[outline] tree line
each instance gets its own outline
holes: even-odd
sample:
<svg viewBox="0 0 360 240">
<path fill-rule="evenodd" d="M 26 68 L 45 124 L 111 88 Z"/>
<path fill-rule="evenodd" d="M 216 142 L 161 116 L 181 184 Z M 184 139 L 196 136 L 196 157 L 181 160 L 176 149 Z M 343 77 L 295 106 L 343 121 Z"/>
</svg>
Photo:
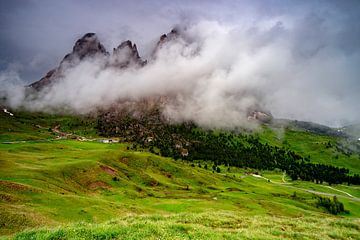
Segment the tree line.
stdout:
<svg viewBox="0 0 360 240">
<path fill-rule="evenodd" d="M 100 134 L 106 136 L 119 136 L 124 138 L 124 141 L 133 142 L 138 146 L 142 148 L 148 148 L 151 152 L 176 159 L 182 159 L 190 161 L 199 160 L 212 161 L 215 166 L 220 165 L 239 167 L 247 167 L 262 170 L 272 170 L 276 168 L 283 170 L 294 180 L 300 179 L 306 181 L 312 181 L 318 183 L 339 184 L 343 183 L 360 185 L 360 175 L 349 175 L 349 170 L 345 168 L 322 164 L 311 163 L 309 157 L 304 157 L 293 151 L 284 147 L 273 146 L 266 143 L 261 143 L 259 139 L 253 135 L 234 132 L 228 132 L 208 130 L 201 129 L 191 122 L 185 122 L 178 124 L 174 124 L 166 123 L 156 111 L 153 115 L 136 118 L 127 115 L 121 118 L 113 118 L 109 122 L 109 116 L 98 118 L 97 127 Z"/>
</svg>

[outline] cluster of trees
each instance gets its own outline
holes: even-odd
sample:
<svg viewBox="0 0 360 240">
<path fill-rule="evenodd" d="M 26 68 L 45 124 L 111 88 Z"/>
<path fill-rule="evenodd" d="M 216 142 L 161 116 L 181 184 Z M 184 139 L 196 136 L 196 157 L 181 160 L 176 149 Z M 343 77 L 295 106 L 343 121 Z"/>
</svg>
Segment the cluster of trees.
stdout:
<svg viewBox="0 0 360 240">
<path fill-rule="evenodd" d="M 349 211 L 345 209 L 343 203 L 339 202 L 336 196 L 333 197 L 333 199 L 327 198 L 328 197 L 317 196 L 317 200 L 316 205 L 317 207 L 321 207 L 323 208 L 330 213 L 336 215 L 340 213 L 344 213 L 348 214 L 349 212 Z"/>
<path fill-rule="evenodd" d="M 247 167 L 262 170 L 272 170 L 276 168 L 286 171 L 289 176 L 294 180 L 300 179 L 306 181 L 312 181 L 318 183 L 326 182 L 330 184 L 338 184 L 342 183 L 355 184 L 360 184 L 360 175 L 350 176 L 348 169 L 328 165 L 311 163 L 308 156 L 304 157 L 286 148 L 268 145 L 260 142 L 258 138 L 254 136 L 232 132 L 218 132 L 210 130 L 205 130 L 198 128 L 194 123 L 169 124 L 165 122 L 156 114 L 150 116 L 139 118 L 134 118 L 127 116 L 110 122 L 105 119 L 99 119 L 97 128 L 101 134 L 109 136 L 121 136 L 128 140 L 135 142 L 142 148 L 147 148 L 158 154 L 176 159 L 212 161 L 215 166 L 220 165 L 239 167 Z"/>
<path fill-rule="evenodd" d="M 312 181 L 318 183 L 326 182 L 330 184 L 338 184 L 342 183 L 355 184 L 360 184 L 360 175 L 349 176 L 349 170 L 348 169 L 322 164 L 318 164 L 310 163 L 309 157 L 303 157 L 291 150 L 261 143 L 257 138 L 251 135 L 246 135 L 226 133 L 215 134 L 211 132 L 203 132 L 199 131 L 191 135 L 193 140 L 189 150 L 189 155 L 183 159 L 193 160 L 197 159 L 210 160 L 218 165 L 223 164 L 227 166 L 248 167 L 263 170 L 272 170 L 276 168 L 286 171 L 289 176 L 294 180 L 300 179 L 306 181 Z"/>
</svg>

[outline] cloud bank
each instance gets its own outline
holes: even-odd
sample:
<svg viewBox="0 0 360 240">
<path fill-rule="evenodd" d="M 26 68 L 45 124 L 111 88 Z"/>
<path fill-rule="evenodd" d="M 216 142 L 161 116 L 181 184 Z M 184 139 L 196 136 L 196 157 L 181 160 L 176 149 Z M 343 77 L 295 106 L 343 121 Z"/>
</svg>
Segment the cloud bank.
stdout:
<svg viewBox="0 0 360 240">
<path fill-rule="evenodd" d="M 240 125 L 244 123 L 248 109 L 254 106 L 269 110 L 276 117 L 312 121 L 334 126 L 360 121 L 360 113 L 358 109 L 360 84 L 358 79 L 360 75 L 360 45 L 357 40 L 360 34 L 359 26 L 352 21 L 360 18 L 355 5 L 347 4 L 328 4 L 324 2 L 306 2 L 300 6 L 294 2 L 287 2 L 285 6 L 295 6 L 284 10 L 284 6 L 275 1 L 273 7 L 268 8 L 258 3 L 252 5 L 247 2 L 239 5 L 235 2 L 225 1 L 223 5 L 200 1 L 190 10 L 184 7 L 176 11 L 173 3 L 158 8 L 165 15 L 170 11 L 181 29 L 182 38 L 167 44 L 159 50 L 153 59 L 150 55 L 155 46 L 155 39 L 165 31 L 154 33 L 155 27 L 140 37 L 140 54 L 149 59 L 148 64 L 141 68 L 131 67 L 126 69 L 106 68 L 106 61 L 102 58 L 93 58 L 83 61 L 75 67 L 67 69 L 63 78 L 51 87 L 44 90 L 33 100 L 25 99 L 21 77 L 17 70 L 8 68 L 1 73 L 1 94 L 6 96 L 10 105 L 14 107 L 23 106 L 32 110 L 49 110 L 61 106 L 85 113 L 120 99 L 138 99 L 154 96 L 171 96 L 177 99 L 166 106 L 165 114 L 177 119 L 193 120 L 199 124 L 219 126 Z M 124 38 L 115 43 L 112 34 L 99 32 L 100 41 L 115 48 Z M 157 23 L 162 27 L 168 24 L 161 16 L 157 18 Z M 137 30 L 127 27 L 120 27 L 118 32 L 125 31 L 131 32 Z M 234 12 L 230 11 L 232 7 L 243 15 L 236 18 Z M 210 8 L 209 13 L 201 9 L 203 3 Z M 222 11 L 214 11 L 219 6 Z M 141 24 L 139 19 L 134 25 Z M 139 36 L 141 32 L 132 35 Z M 106 24 L 113 24 L 106 20 Z M 154 15 L 148 15 L 155 19 Z"/>
</svg>

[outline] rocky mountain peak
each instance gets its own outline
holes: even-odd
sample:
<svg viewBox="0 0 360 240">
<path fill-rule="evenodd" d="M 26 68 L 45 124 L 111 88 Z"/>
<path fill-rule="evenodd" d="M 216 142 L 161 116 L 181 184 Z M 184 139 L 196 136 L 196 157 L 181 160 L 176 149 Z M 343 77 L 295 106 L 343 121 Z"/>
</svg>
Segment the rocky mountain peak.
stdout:
<svg viewBox="0 0 360 240">
<path fill-rule="evenodd" d="M 87 56 L 90 56 L 98 53 L 106 55 L 107 53 L 105 48 L 100 42 L 97 37 L 95 33 L 87 33 L 75 43 L 75 45 L 73 48 L 73 53 L 79 55 L 77 56 L 81 59 Z"/>
<path fill-rule="evenodd" d="M 96 34 L 94 33 L 86 33 L 84 36 L 77 40 L 73 48 L 73 51 L 65 56 L 58 67 L 48 72 L 44 77 L 39 80 L 29 85 L 32 88 L 36 90 L 40 90 L 46 86 L 53 84 L 56 80 L 62 77 L 64 69 L 75 66 L 83 59 L 87 57 L 91 57 L 97 55 L 107 56 L 108 54 L 105 48 L 100 42 Z"/>
<path fill-rule="evenodd" d="M 106 63 L 106 67 L 125 68 L 131 65 L 136 66 L 143 66 L 148 62 L 143 60 L 142 60 L 138 52 L 136 44 L 134 44 L 129 40 L 122 42 L 118 47 L 113 49 L 113 54 L 111 55 L 107 52 L 105 48 L 100 42 L 96 34 L 94 33 L 87 33 L 76 41 L 74 46 L 72 52 L 66 55 L 63 59 L 58 67 L 50 71 L 41 79 L 29 85 L 32 88 L 39 91 L 44 87 L 52 84 L 63 76 L 65 70 L 76 66 L 84 59 L 88 57 L 99 56 L 104 56 Z"/>
<path fill-rule="evenodd" d="M 180 36 L 180 32 L 179 29 L 175 28 L 174 28 L 167 34 L 165 34 L 161 35 L 159 40 L 157 44 L 157 46 L 160 46 L 166 42 L 173 40 L 179 37 Z"/>
<path fill-rule="evenodd" d="M 169 33 L 161 35 L 152 54 L 155 58 L 157 51 L 162 48 L 164 44 L 168 43 L 169 42 L 177 39 L 181 37 L 180 30 L 177 28 L 173 28 Z"/>
<path fill-rule="evenodd" d="M 137 44 L 133 44 L 130 40 L 128 40 L 123 42 L 116 48 L 114 48 L 114 50 L 113 54 L 115 55 L 123 51 L 129 51 L 130 57 L 138 59 L 140 58 L 136 45 Z"/>
<path fill-rule="evenodd" d="M 71 60 L 76 57 L 82 60 L 83 58 L 93 56 L 97 54 L 105 55 L 109 55 L 108 54 L 105 48 L 100 42 L 96 34 L 94 33 L 86 33 L 84 36 L 77 40 L 73 48 L 73 52 L 65 56 L 64 60 Z"/>
<path fill-rule="evenodd" d="M 118 49 L 122 49 L 127 47 L 131 49 L 133 48 L 133 45 L 131 41 L 129 40 L 125 40 L 127 41 L 123 41 L 117 48 Z"/>
<path fill-rule="evenodd" d="M 113 54 L 110 61 L 110 65 L 117 67 L 122 68 L 128 67 L 131 64 L 142 66 L 146 64 L 146 61 L 143 61 L 139 55 L 136 44 L 134 44 L 129 40 L 122 42 L 118 47 L 113 49 Z"/>
</svg>

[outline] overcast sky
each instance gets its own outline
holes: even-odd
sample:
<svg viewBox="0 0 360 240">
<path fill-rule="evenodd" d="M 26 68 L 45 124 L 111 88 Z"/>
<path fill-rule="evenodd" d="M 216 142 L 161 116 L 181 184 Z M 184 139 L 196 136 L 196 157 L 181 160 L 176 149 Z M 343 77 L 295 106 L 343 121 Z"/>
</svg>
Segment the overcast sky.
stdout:
<svg viewBox="0 0 360 240">
<path fill-rule="evenodd" d="M 359 121 L 360 84 L 359 72 L 360 60 L 360 1 L 355 0 L 321 1 L 312 0 L 308 1 L 276 1 L 272 0 L 254 1 L 210 1 L 162 0 L 142 1 L 60 0 L 0 0 L 0 69 L 2 73 L 12 71 L 19 74 L 19 79 L 27 83 L 38 80 L 49 70 L 57 66 L 66 53 L 70 52 L 75 41 L 86 32 L 96 32 L 108 51 L 124 40 L 129 39 L 137 43 L 141 56 L 146 56 L 161 34 L 169 32 L 177 24 L 191 26 L 201 21 L 212 21 L 224 26 L 230 26 L 257 35 L 253 40 L 261 45 L 281 38 L 285 39 L 283 47 L 289 48 L 292 55 L 292 64 L 321 63 L 329 57 L 337 59 L 320 66 L 330 73 L 318 77 L 331 76 L 329 80 L 325 79 L 311 80 L 312 96 L 316 100 L 314 95 L 326 85 L 326 100 L 334 103 L 337 108 L 333 109 L 331 104 L 325 107 L 326 111 L 341 109 L 336 117 L 324 115 L 324 117 L 311 119 L 310 115 L 303 118 L 333 125 L 349 122 Z M 304 112 L 289 111 L 279 99 L 286 96 L 281 92 L 274 100 L 273 110 L 281 117 L 298 118 Z M 309 91 L 308 85 L 304 79 L 315 79 L 318 71 L 314 71 L 311 75 L 303 77 L 300 81 L 292 84 L 292 88 L 297 85 L 299 91 Z M 272 28 L 262 35 L 261 28 Z M 308 66 L 304 71 L 313 72 Z"/>
</svg>

